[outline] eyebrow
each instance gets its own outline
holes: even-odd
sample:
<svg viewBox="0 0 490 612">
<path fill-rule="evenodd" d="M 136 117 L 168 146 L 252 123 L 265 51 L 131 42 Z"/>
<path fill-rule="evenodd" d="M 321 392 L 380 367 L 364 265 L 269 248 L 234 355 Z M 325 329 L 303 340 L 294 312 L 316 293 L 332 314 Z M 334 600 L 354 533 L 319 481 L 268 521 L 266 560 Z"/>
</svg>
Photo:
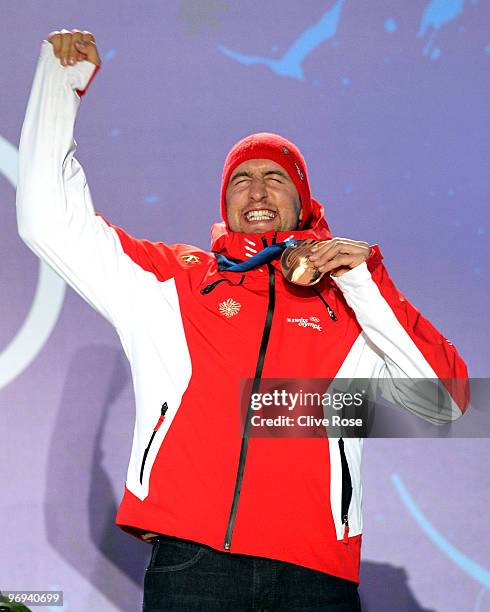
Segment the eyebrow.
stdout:
<svg viewBox="0 0 490 612">
<path fill-rule="evenodd" d="M 263 173 L 264 177 L 269 175 L 274 174 L 281 176 L 286 179 L 290 178 L 286 174 L 280 170 L 270 170 Z M 242 171 L 235 174 L 231 177 L 230 182 L 231 182 L 237 178 L 243 176 L 252 178 L 252 175 L 246 171 Z"/>
</svg>

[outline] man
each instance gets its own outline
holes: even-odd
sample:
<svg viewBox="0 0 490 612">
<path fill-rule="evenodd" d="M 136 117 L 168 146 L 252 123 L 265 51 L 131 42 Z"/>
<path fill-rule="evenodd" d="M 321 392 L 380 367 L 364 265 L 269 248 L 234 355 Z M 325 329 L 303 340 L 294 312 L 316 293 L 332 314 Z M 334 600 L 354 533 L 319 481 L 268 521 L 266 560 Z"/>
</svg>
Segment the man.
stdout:
<svg viewBox="0 0 490 612">
<path fill-rule="evenodd" d="M 344 238 L 332 238 L 320 204 L 311 197 L 305 160 L 296 146 L 277 134 L 263 133 L 248 136 L 234 145 L 224 163 L 221 191 L 221 222 L 212 227 L 212 253 L 184 244 L 167 245 L 134 238 L 95 213 L 82 168 L 74 157 L 73 127 L 80 101 L 101 62 L 91 33 L 62 30 L 43 42 L 21 136 L 17 213 L 21 239 L 115 327 L 131 365 L 136 399 L 136 423 L 124 494 L 115 522 L 124 530 L 154 545 L 145 577 L 144 610 L 296 610 L 359 611 L 358 583 L 362 529 L 360 469 L 362 438 L 250 436 L 250 402 L 244 424 L 240 401 L 241 382 L 248 379 L 256 392 L 264 379 L 368 378 L 390 381 L 396 378 L 467 379 L 466 366 L 454 348 L 397 290 L 383 265 L 379 246 Z M 294 286 L 283 278 L 276 248 L 291 239 L 319 241 L 311 261 L 324 277 L 313 287 Z M 434 406 L 423 398 L 411 404 L 395 385 L 384 385 L 385 396 L 432 423 L 444 423 L 459 417 L 467 406 L 467 395 L 450 388 L 442 405 Z"/>
</svg>

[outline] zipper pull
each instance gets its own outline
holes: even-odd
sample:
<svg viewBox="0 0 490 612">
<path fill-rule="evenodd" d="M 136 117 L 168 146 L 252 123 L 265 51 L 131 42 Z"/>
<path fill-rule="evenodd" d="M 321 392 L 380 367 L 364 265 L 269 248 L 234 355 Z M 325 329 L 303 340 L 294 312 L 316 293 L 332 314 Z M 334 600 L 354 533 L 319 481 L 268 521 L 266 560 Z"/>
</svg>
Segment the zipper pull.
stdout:
<svg viewBox="0 0 490 612">
<path fill-rule="evenodd" d="M 333 310 L 317 288 L 313 286 L 309 286 L 312 290 L 322 302 L 325 306 L 331 319 L 334 321 L 338 320 Z"/>
<path fill-rule="evenodd" d="M 218 280 L 213 282 L 209 284 L 202 289 L 200 290 L 201 294 L 207 294 L 211 292 L 218 284 L 226 280 L 227 279 L 220 279 Z"/>
<path fill-rule="evenodd" d="M 349 544 L 348 538 L 349 530 L 349 526 L 347 517 L 344 517 L 344 521 L 343 521 L 345 526 L 344 528 L 343 543 L 347 545 Z"/>
<path fill-rule="evenodd" d="M 332 308 L 326 303 L 327 304 L 327 308 L 329 315 L 332 320 L 337 321 L 337 318 Z"/>
<path fill-rule="evenodd" d="M 161 416 L 160 416 L 156 425 L 153 431 L 156 432 L 157 432 L 161 425 L 164 419 L 166 411 L 167 411 L 168 407 L 167 403 L 166 402 L 162 405 L 161 410 Z"/>
</svg>

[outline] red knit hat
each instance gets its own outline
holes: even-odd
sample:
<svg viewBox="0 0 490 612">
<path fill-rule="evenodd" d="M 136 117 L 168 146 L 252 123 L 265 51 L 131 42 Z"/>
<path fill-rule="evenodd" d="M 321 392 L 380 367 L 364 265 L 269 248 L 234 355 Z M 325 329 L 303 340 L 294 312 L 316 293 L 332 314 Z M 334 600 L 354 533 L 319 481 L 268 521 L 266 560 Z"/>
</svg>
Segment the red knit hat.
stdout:
<svg viewBox="0 0 490 612">
<path fill-rule="evenodd" d="M 262 132 L 249 135 L 237 142 L 230 150 L 225 160 L 222 176 L 221 191 L 221 215 L 228 227 L 226 208 L 226 191 L 229 179 L 234 169 L 243 162 L 252 159 L 269 159 L 277 163 L 285 169 L 296 187 L 300 198 L 303 216 L 299 230 L 308 227 L 312 210 L 311 197 L 306 162 L 298 147 L 285 138 L 275 133 Z"/>
</svg>

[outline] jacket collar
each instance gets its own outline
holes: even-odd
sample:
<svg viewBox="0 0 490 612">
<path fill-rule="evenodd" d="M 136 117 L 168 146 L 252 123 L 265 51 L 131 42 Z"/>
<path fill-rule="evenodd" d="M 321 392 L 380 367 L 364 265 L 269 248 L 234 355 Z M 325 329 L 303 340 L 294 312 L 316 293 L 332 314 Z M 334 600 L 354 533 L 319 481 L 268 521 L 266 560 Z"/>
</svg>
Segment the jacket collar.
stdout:
<svg viewBox="0 0 490 612">
<path fill-rule="evenodd" d="M 274 235 L 276 235 L 275 242 L 281 242 L 290 238 L 301 240 L 308 238 L 318 240 L 330 240 L 332 236 L 325 218 L 323 206 L 315 199 L 311 198 L 313 210 L 312 221 L 309 228 L 284 232 L 247 233 L 235 232 L 228 229 L 225 222 L 215 223 L 211 229 L 211 251 L 223 254 L 227 257 L 243 261 L 265 248 L 262 238 L 266 238 L 266 246 L 272 244 Z"/>
</svg>

